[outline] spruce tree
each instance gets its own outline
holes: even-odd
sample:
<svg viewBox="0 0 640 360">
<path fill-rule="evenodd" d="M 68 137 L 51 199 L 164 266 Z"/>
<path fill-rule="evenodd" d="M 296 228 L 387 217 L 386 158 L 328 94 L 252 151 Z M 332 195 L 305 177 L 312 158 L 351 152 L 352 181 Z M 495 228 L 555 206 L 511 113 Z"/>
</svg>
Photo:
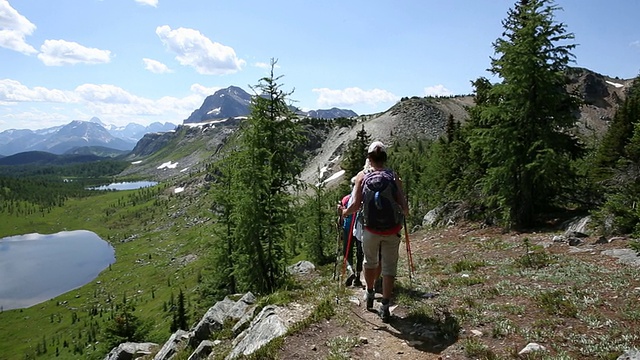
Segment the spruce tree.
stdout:
<svg viewBox="0 0 640 360">
<path fill-rule="evenodd" d="M 288 228 L 292 215 L 292 196 L 290 190 L 299 186 L 299 175 L 303 168 L 303 160 L 300 148 L 304 140 L 295 116 L 286 101 L 290 93 L 283 92 L 278 81 L 280 77 L 274 77 L 274 68 L 277 62 L 272 59 L 270 76 L 262 78 L 259 84 L 251 89 L 256 93 L 252 98 L 251 113 L 240 129 L 234 172 L 236 177 L 232 183 L 234 199 L 232 219 L 235 225 L 234 234 L 234 270 L 239 282 L 245 289 L 260 293 L 274 291 L 285 281 L 288 262 L 288 255 L 285 247 Z"/>
<path fill-rule="evenodd" d="M 570 159 L 579 154 L 580 147 L 569 131 L 574 127 L 579 101 L 566 91 L 566 79 L 564 73 L 573 56 L 570 51 L 576 46 L 569 43 L 574 35 L 566 32 L 564 23 L 555 23 L 553 13 L 560 8 L 545 0 L 520 0 L 508 12 L 507 18 L 503 21 L 504 33 L 493 45 L 497 57 L 491 59 L 490 72 L 500 78 L 503 82 L 491 85 L 482 80 L 477 82 L 482 88 L 483 93 L 474 112 L 471 152 L 477 152 L 486 168 L 486 173 L 480 180 L 489 202 L 501 212 L 508 224 L 518 227 L 532 226 L 536 216 L 560 194 L 566 184 L 571 184 L 573 177 Z"/>
<path fill-rule="evenodd" d="M 341 163 L 341 167 L 345 170 L 345 174 L 344 178 L 348 181 L 360 171 L 362 170 L 367 157 L 367 151 L 371 141 L 371 136 L 366 131 L 363 124 L 362 127 L 356 134 L 356 138 L 349 142 L 346 150 L 344 154 L 344 159 Z"/>
</svg>

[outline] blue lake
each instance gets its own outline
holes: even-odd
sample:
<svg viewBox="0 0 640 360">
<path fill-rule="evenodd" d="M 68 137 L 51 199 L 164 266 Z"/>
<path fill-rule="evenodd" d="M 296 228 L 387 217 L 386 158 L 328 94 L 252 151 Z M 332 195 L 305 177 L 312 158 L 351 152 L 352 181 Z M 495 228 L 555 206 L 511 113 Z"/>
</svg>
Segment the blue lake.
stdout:
<svg viewBox="0 0 640 360">
<path fill-rule="evenodd" d="M 96 278 L 99 273 L 115 261 L 115 252 L 112 246 L 92 232 L 83 230 L 77 231 L 67 231 L 49 235 L 31 234 L 0 238 L 0 305 L 4 310 L 29 307 L 50 299 L 86 284 Z"/>
<path fill-rule="evenodd" d="M 132 190 L 141 188 L 154 186 L 157 185 L 157 182 L 149 181 L 139 181 L 135 182 L 124 182 L 112 183 L 108 185 L 104 185 L 96 187 L 90 188 L 96 190 Z"/>
</svg>

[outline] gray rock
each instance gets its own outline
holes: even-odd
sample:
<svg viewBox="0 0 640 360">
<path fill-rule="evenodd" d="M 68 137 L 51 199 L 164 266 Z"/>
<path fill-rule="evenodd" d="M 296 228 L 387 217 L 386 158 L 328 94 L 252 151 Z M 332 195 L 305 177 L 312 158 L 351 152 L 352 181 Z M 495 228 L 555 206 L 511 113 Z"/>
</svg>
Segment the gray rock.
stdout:
<svg viewBox="0 0 640 360">
<path fill-rule="evenodd" d="M 533 352 L 544 351 L 547 349 L 543 346 L 539 344 L 535 343 L 529 343 L 517 354 L 521 355 L 528 354 Z"/>
<path fill-rule="evenodd" d="M 610 250 L 606 250 L 602 252 L 602 254 L 618 258 L 618 262 L 622 263 L 635 266 L 640 266 L 640 258 L 634 250 L 630 249 L 614 249 Z"/>
<path fill-rule="evenodd" d="M 253 353 L 274 339 L 285 334 L 287 330 L 286 323 L 276 314 L 276 307 L 272 305 L 268 305 L 261 311 L 251 323 L 249 327 L 237 337 L 233 341 L 234 348 L 225 359 L 228 360 L 234 359 L 241 355 L 247 356 Z"/>
<path fill-rule="evenodd" d="M 177 330 L 169 339 L 163 346 L 153 359 L 156 360 L 169 360 L 183 347 L 190 337 L 190 333 L 183 330 Z"/>
<path fill-rule="evenodd" d="M 562 225 L 565 230 L 565 236 L 570 237 L 587 237 L 590 232 L 588 228 L 591 218 L 589 215 L 584 217 L 576 217 L 569 220 Z M 580 234 L 583 236 L 578 236 L 575 234 Z"/>
<path fill-rule="evenodd" d="M 629 349 L 631 350 L 626 350 L 623 354 L 618 357 L 617 360 L 640 360 L 640 351 L 636 349 Z"/>
<path fill-rule="evenodd" d="M 289 273 L 294 274 L 307 274 L 312 272 L 316 269 L 314 264 L 310 262 L 305 260 L 306 261 L 300 261 L 297 263 L 288 267 L 288 269 Z"/>
<path fill-rule="evenodd" d="M 213 348 L 222 342 L 219 340 L 213 341 L 207 340 L 203 340 L 189 357 L 188 360 L 202 360 L 207 359 L 212 352 L 213 352 Z"/>
<path fill-rule="evenodd" d="M 242 331 L 247 327 L 254 316 L 256 308 L 256 306 L 251 306 L 244 314 L 236 323 L 233 327 L 231 331 L 235 334 L 239 334 Z"/>
<path fill-rule="evenodd" d="M 203 317 L 193 329 L 194 337 L 197 341 L 207 340 L 214 331 L 221 329 L 228 316 L 228 312 L 235 306 L 235 302 L 227 298 L 218 302 L 207 311 Z"/>
<path fill-rule="evenodd" d="M 256 298 L 251 292 L 247 292 L 243 297 L 234 304 L 232 308 L 228 311 L 227 316 L 234 320 L 238 320 L 242 318 L 247 311 L 248 308 L 256 302 Z"/>
<path fill-rule="evenodd" d="M 158 347 L 158 344 L 152 343 L 140 343 L 126 342 L 128 343 L 123 343 L 112 349 L 103 360 L 131 360 L 138 357 L 151 354 L 154 348 Z"/>
</svg>

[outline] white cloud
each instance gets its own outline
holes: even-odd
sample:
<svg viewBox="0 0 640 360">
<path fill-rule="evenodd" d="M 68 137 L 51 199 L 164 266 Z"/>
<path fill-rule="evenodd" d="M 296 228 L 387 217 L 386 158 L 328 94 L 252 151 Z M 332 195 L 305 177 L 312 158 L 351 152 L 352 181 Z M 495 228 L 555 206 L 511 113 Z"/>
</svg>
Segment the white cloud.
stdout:
<svg viewBox="0 0 640 360">
<path fill-rule="evenodd" d="M 78 101 L 78 98 L 71 92 L 54 89 L 49 89 L 42 87 L 29 88 L 26 86 L 15 80 L 7 79 L 2 79 L 0 82 L 0 101 L 5 102 L 45 102 L 68 103 L 73 103 Z"/>
<path fill-rule="evenodd" d="M 110 62 L 111 51 L 107 50 L 103 50 L 95 48 L 89 48 L 81 45 L 75 42 L 71 42 L 63 40 L 46 40 L 40 48 L 41 52 L 38 57 L 46 66 L 61 66 L 67 64 L 72 64 L 82 63 L 93 64 L 106 63 Z"/>
<path fill-rule="evenodd" d="M 221 75 L 234 73 L 242 69 L 246 62 L 238 58 L 233 48 L 212 41 L 197 30 L 186 28 L 180 28 L 173 30 L 167 25 L 156 27 L 156 33 L 165 46 L 171 51 L 176 54 L 176 59 L 182 65 L 193 67 L 199 74 L 212 75 Z"/>
<path fill-rule="evenodd" d="M 195 84 L 191 85 L 190 89 L 193 93 L 201 95 L 204 97 L 214 94 L 217 91 L 221 89 L 221 87 L 206 87 L 200 84 Z"/>
<path fill-rule="evenodd" d="M 253 64 L 255 65 L 253 66 L 263 69 L 268 69 L 270 68 L 270 64 L 269 63 L 261 62 L 257 62 Z"/>
<path fill-rule="evenodd" d="M 629 46 L 637 48 L 640 48 L 640 40 L 638 40 L 631 42 L 629 45 Z"/>
<path fill-rule="evenodd" d="M 75 92 L 84 100 L 88 102 L 94 102 L 116 104 L 128 104 L 135 103 L 139 98 L 131 94 L 125 90 L 114 85 L 104 84 L 84 84 L 76 87 Z"/>
<path fill-rule="evenodd" d="M 424 88 L 425 97 L 426 96 L 448 96 L 453 95 L 453 92 L 452 92 L 442 85 L 440 84 L 437 85 Z"/>
<path fill-rule="evenodd" d="M 316 88 L 311 90 L 319 95 L 317 102 L 322 107 L 349 106 L 362 103 L 375 105 L 379 103 L 392 102 L 397 101 L 399 97 L 385 90 L 380 89 L 364 90 L 356 87 L 339 90 L 334 90 L 326 88 Z"/>
<path fill-rule="evenodd" d="M 168 73 L 172 72 L 172 70 L 170 69 L 164 64 L 158 61 L 151 59 L 147 58 L 143 58 L 143 61 L 145 65 L 145 69 L 153 73 L 159 74 Z"/>
<path fill-rule="evenodd" d="M 37 50 L 30 45 L 26 43 L 25 38 L 27 35 L 31 35 L 36 28 L 37 27 L 25 17 L 17 12 L 6 0 L 0 0 L 0 46 L 5 48 L 27 54 L 32 54 L 37 53 Z"/>
<path fill-rule="evenodd" d="M 157 7 L 158 3 L 158 0 L 135 0 L 137 3 L 154 7 Z"/>
<path fill-rule="evenodd" d="M 20 129 L 40 129 L 55 126 L 54 123 L 66 123 L 72 120 L 66 115 L 61 114 L 49 111 L 44 111 L 36 109 L 32 109 L 22 112 L 12 112 L 3 116 L 0 119 L 0 126 L 3 124 L 7 124 L 7 126 L 1 126 L 4 128 L 15 127 L 16 124 L 20 124 Z"/>
<path fill-rule="evenodd" d="M 49 103 L 74 104 L 74 119 L 87 119 L 93 116 L 97 116 L 107 123 L 123 126 L 131 122 L 144 123 L 150 121 L 169 121 L 178 123 L 187 118 L 193 110 L 201 105 L 205 97 L 215 92 L 218 88 L 208 88 L 199 84 L 191 85 L 189 94 L 181 98 L 168 96 L 157 99 L 149 99 L 135 95 L 117 86 L 108 84 L 83 84 L 71 90 L 48 89 L 41 87 L 30 88 L 15 80 L 8 79 L 0 80 L 0 104 L 7 106 L 30 102 L 44 104 Z M 56 121 L 65 122 L 72 120 L 67 116 L 57 114 L 57 109 L 50 104 L 49 108 L 54 116 L 43 117 L 31 111 L 13 109 L 10 114 L 0 115 L 0 129 L 3 124 L 12 124 L 16 118 L 28 128 L 42 128 L 50 126 Z M 39 118 L 48 125 L 35 126 Z"/>
</svg>

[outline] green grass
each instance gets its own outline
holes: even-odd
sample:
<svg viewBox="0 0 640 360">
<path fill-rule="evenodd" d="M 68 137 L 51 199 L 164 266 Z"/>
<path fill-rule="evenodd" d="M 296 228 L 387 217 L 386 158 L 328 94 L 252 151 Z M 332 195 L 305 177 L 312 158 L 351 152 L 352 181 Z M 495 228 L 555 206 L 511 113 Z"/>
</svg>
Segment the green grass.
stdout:
<svg viewBox="0 0 640 360">
<path fill-rule="evenodd" d="M 4 311 L 0 314 L 0 353 L 3 359 L 21 359 L 34 358 L 39 353 L 38 359 L 101 359 L 108 351 L 100 341 L 101 333 L 111 319 L 113 308 L 124 296 L 135 306 L 137 316 L 151 323 L 150 342 L 164 343 L 170 334 L 171 313 L 166 311 L 168 303 L 183 289 L 189 304 L 189 321 L 194 322 L 211 304 L 203 304 L 194 293 L 198 286 L 199 274 L 204 266 L 204 259 L 198 258 L 189 264 L 178 261 L 185 255 L 204 253 L 210 236 L 205 226 L 188 226 L 187 219 L 208 217 L 206 204 L 196 202 L 187 208 L 181 208 L 175 197 L 170 194 L 141 199 L 136 189 L 131 191 L 109 192 L 79 200 L 69 199 L 63 208 L 56 208 L 47 214 L 22 217 L 0 214 L 0 237 L 36 232 L 44 234 L 83 229 L 94 232 L 114 246 L 117 261 L 101 273 L 97 278 L 86 285 L 29 308 Z M 160 185 L 158 193 L 164 193 Z M 183 215 L 175 217 L 180 210 Z"/>
</svg>

